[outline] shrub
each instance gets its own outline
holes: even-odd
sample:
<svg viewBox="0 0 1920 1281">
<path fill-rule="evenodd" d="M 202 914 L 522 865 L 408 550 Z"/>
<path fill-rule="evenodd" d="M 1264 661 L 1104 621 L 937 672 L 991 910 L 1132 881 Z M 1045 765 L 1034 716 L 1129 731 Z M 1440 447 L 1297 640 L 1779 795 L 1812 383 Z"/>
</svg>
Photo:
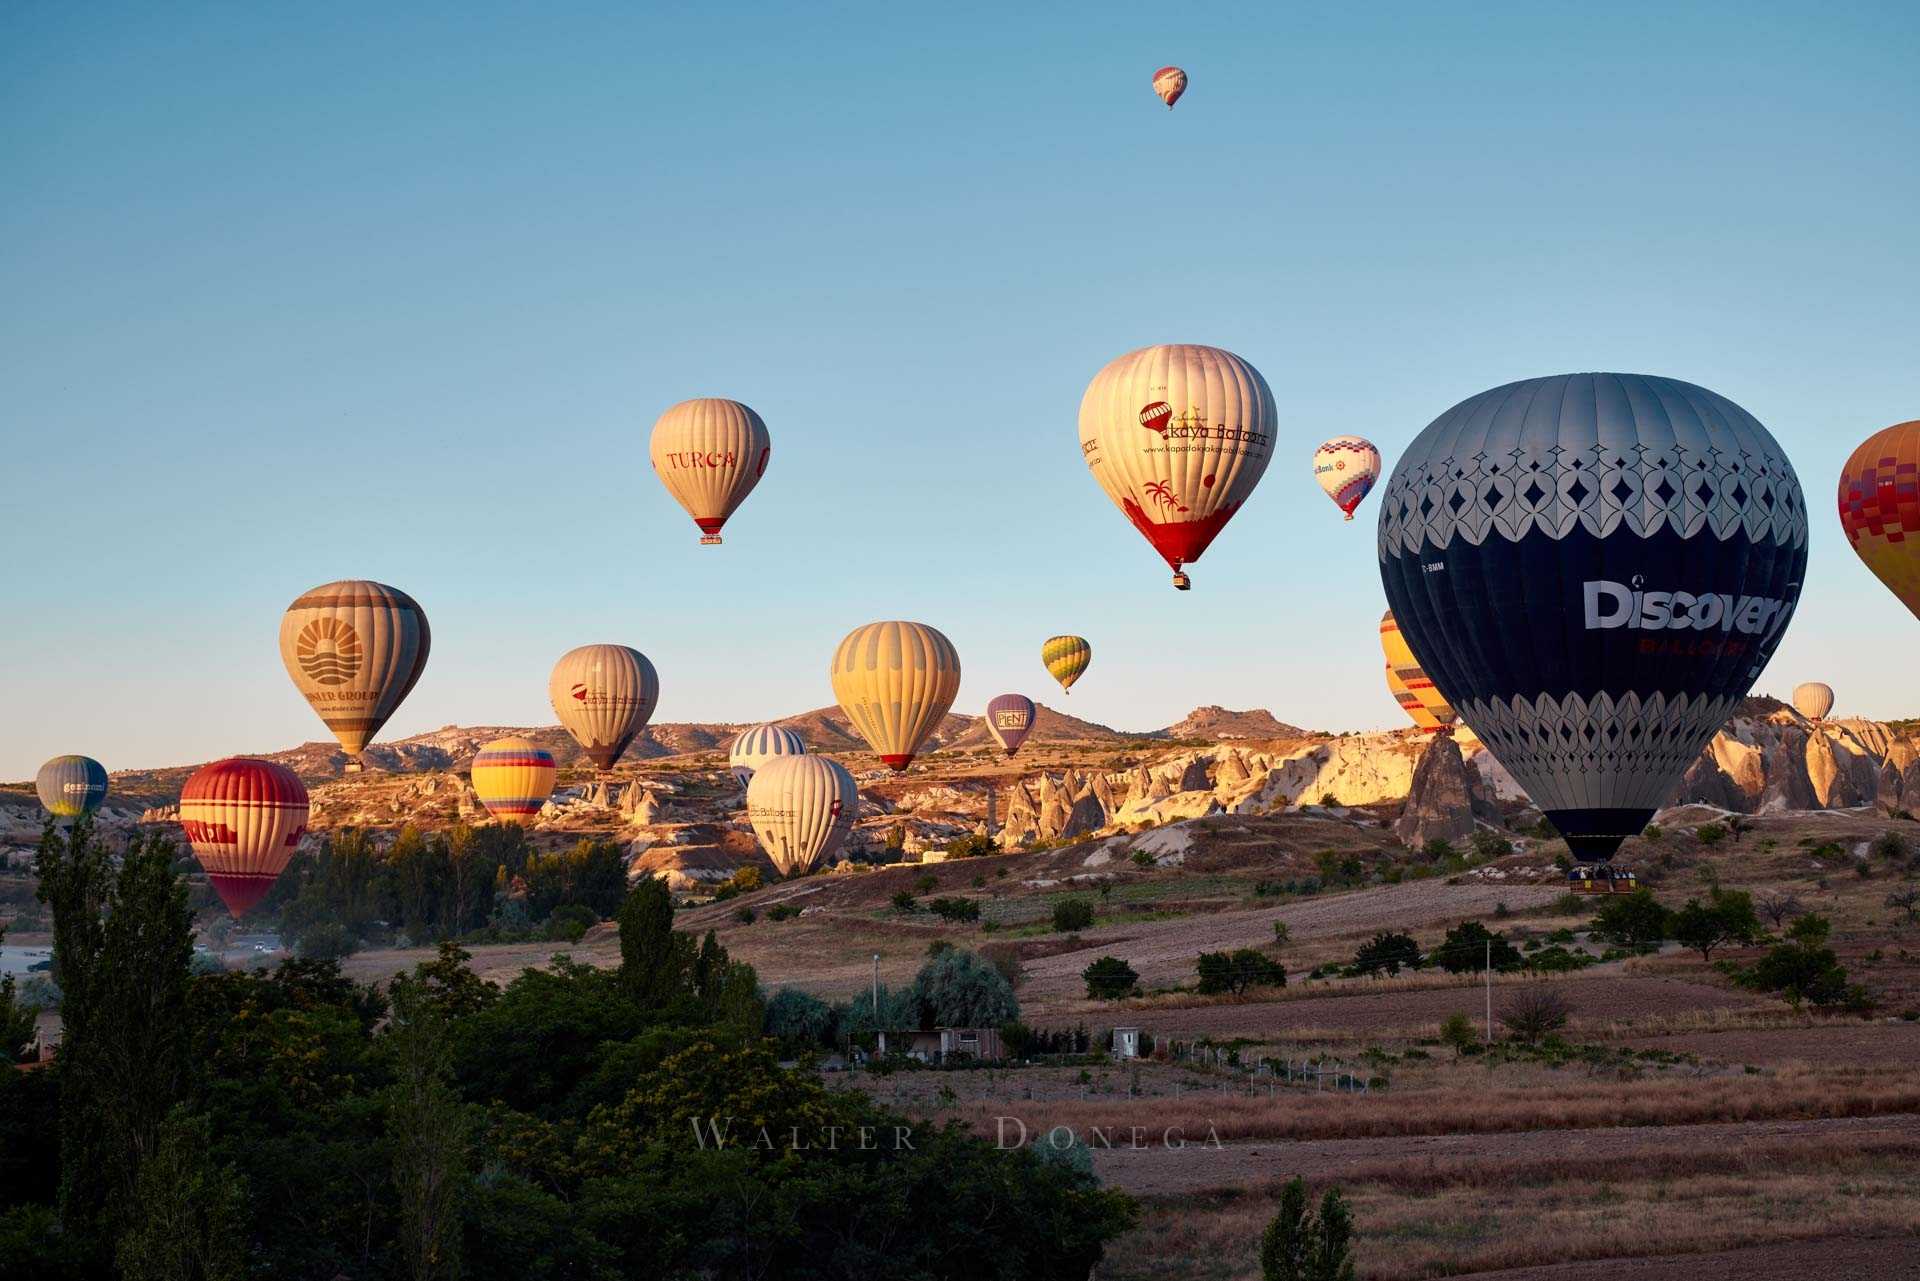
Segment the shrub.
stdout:
<svg viewBox="0 0 1920 1281">
<path fill-rule="evenodd" d="M 1088 998 L 1099 1000 L 1117 1000 L 1131 995 L 1137 990 L 1138 974 L 1129 964 L 1120 958 L 1105 955 L 1089 965 L 1083 972 Z"/>
<path fill-rule="evenodd" d="M 904 889 L 895 893 L 890 900 L 892 907 L 904 914 L 911 914 L 918 910 L 917 900 L 912 891 Z"/>
<path fill-rule="evenodd" d="M 915 879 L 914 886 L 916 892 L 922 894 L 929 893 L 937 887 L 937 880 L 932 874 L 924 874 Z"/>
<path fill-rule="evenodd" d="M 1774 947 L 1737 977 L 1749 987 L 1777 993 L 1797 1008 L 1804 1002 L 1819 1007 L 1846 1005 L 1861 1007 L 1870 1004 L 1863 990 L 1849 985 L 1847 972 L 1827 943 L 1831 922 L 1816 913 L 1799 917 L 1787 931 L 1787 941 Z"/>
<path fill-rule="evenodd" d="M 1276 919 L 1272 924 L 1275 946 L 1284 946 L 1290 943 L 1290 927 L 1286 921 Z"/>
<path fill-rule="evenodd" d="M 339 961 L 351 955 L 359 948 L 359 940 L 349 929 L 337 922 L 324 922 L 311 926 L 300 935 L 295 943 L 295 953 L 303 959 L 322 961 Z"/>
<path fill-rule="evenodd" d="M 1805 910 L 1799 899 L 1791 894 L 1775 892 L 1761 895 L 1756 904 L 1758 911 L 1768 919 L 1776 929 L 1781 927 L 1786 921 L 1803 914 Z"/>
<path fill-rule="evenodd" d="M 1920 920 L 1920 889 L 1911 887 L 1889 894 L 1885 905 L 1901 910 L 1905 915 L 1906 922 L 1910 924 Z"/>
<path fill-rule="evenodd" d="M 1089 901 L 1081 898 L 1067 898 L 1055 904 L 1052 914 L 1052 922 L 1054 930 L 1071 933 L 1091 927 L 1094 921 L 1094 907 Z"/>
<path fill-rule="evenodd" d="M 1480 1041 L 1480 1035 L 1470 1018 L 1462 1012 L 1456 1011 L 1447 1016 L 1440 1026 L 1439 1033 L 1440 1040 L 1454 1050 L 1457 1056 L 1463 1055 L 1477 1048 Z"/>
<path fill-rule="evenodd" d="M 1352 1256 L 1352 1217 L 1337 1187 L 1324 1193 L 1317 1216 L 1308 1209 L 1308 1191 L 1304 1180 L 1296 1177 L 1283 1188 L 1278 1212 L 1263 1233 L 1259 1249 L 1262 1281 L 1352 1281 L 1356 1271 Z"/>
<path fill-rule="evenodd" d="M 576 903 L 555 908 L 548 918 L 546 929 L 547 938 L 552 941 L 578 942 L 588 929 L 599 920 L 590 907 Z"/>
<path fill-rule="evenodd" d="M 1873 840 L 1869 848 L 1870 856 L 1891 862 L 1903 862 L 1912 855 L 1912 846 L 1907 837 L 1898 831 L 1887 830 Z"/>
<path fill-rule="evenodd" d="M 1549 987 L 1542 985 L 1522 989 L 1506 1002 L 1500 1015 L 1501 1022 L 1515 1039 L 1531 1045 L 1565 1028 L 1570 1018 L 1571 1011 L 1565 999 Z"/>
<path fill-rule="evenodd" d="M 1355 953 L 1354 967 L 1362 972 L 1373 973 L 1385 972 L 1389 975 L 1397 975 L 1402 967 L 1411 969 L 1420 967 L 1421 957 L 1418 945 L 1409 935 L 1398 932 L 1382 932 L 1375 935 Z"/>
<path fill-rule="evenodd" d="M 1720 824 L 1710 822 L 1697 827 L 1694 832 L 1696 838 L 1702 845 L 1710 848 L 1726 838 L 1729 833 L 1728 828 Z"/>
<path fill-rule="evenodd" d="M 1526 959 L 1527 968 L 1543 974 L 1572 972 L 1597 963 L 1594 957 L 1585 952 L 1572 950 L 1562 945 L 1556 944 L 1531 953 Z"/>
<path fill-rule="evenodd" d="M 769 921 L 778 922 L 795 918 L 801 914 L 801 908 L 794 904 L 788 903 L 779 903 L 766 908 L 766 916 Z"/>
<path fill-rule="evenodd" d="M 764 884 L 764 878 L 760 867 L 750 865 L 739 869 L 715 890 L 714 897 L 715 902 L 725 901 L 742 894 L 760 890 Z"/>
<path fill-rule="evenodd" d="M 757 914 L 754 909 L 744 906 L 735 908 L 732 914 L 734 921 L 744 925 L 752 925 L 757 919 Z"/>
<path fill-rule="evenodd" d="M 1285 968 L 1254 949 L 1248 948 L 1227 952 L 1201 953 L 1197 960 L 1198 991 L 1203 994 L 1231 993 L 1239 996 L 1254 987 L 1284 987 L 1286 983 Z"/>
<path fill-rule="evenodd" d="M 1135 850 L 1131 856 L 1131 861 L 1137 866 L 1144 868 L 1155 866 L 1156 861 L 1154 856 L 1146 850 Z"/>
<path fill-rule="evenodd" d="M 926 909 L 945 920 L 958 923 L 980 920 L 981 908 L 978 900 L 962 897 L 941 897 L 929 900 Z"/>
<path fill-rule="evenodd" d="M 1495 969 L 1505 972 L 1521 968 L 1523 957 L 1502 935 L 1491 932 L 1477 922 L 1468 921 L 1449 931 L 1441 945 L 1435 949 L 1432 958 L 1444 970 L 1450 973 L 1465 973 L 1479 970 L 1489 964 Z"/>
<path fill-rule="evenodd" d="M 783 1054 L 791 1058 L 812 1049 L 833 1045 L 836 1020 L 833 1009 L 818 998 L 797 989 L 783 988 L 767 1001 L 762 1025 L 765 1034 L 780 1042 Z"/>
<path fill-rule="evenodd" d="M 1593 931 L 1604 938 L 1630 945 L 1655 944 L 1667 937 L 1671 926 L 1671 913 L 1655 899 L 1650 890 L 1640 889 L 1626 896 L 1610 896 L 1594 915 Z"/>
<path fill-rule="evenodd" d="M 1691 899 L 1673 916 L 1670 923 L 1672 937 L 1689 948 L 1700 951 L 1704 961 L 1710 962 L 1712 949 L 1723 945 L 1750 942 L 1759 937 L 1762 931 L 1750 894 L 1744 892 L 1715 889 L 1706 905 Z"/>
<path fill-rule="evenodd" d="M 991 838 L 983 834 L 973 833 L 945 845 L 943 851 L 949 859 L 979 857 L 995 854 L 1000 851 Z"/>
<path fill-rule="evenodd" d="M 1427 841 L 1421 848 L 1421 855 L 1427 862 L 1442 863 L 1455 858 L 1455 851 L 1451 843 L 1442 838 L 1436 837 Z"/>
</svg>

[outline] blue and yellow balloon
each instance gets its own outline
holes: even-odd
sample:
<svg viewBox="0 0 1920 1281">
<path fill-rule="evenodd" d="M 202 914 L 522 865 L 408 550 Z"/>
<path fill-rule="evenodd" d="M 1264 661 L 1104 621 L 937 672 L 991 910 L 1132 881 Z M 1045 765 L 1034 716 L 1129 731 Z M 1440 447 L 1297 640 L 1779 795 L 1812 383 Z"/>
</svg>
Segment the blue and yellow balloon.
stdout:
<svg viewBox="0 0 1920 1281">
<path fill-rule="evenodd" d="M 101 763 L 82 755 L 61 755 L 48 760 L 40 769 L 36 777 L 36 789 L 42 806 L 56 818 L 75 819 L 92 814 L 102 805 L 108 790 L 108 776 Z"/>
</svg>

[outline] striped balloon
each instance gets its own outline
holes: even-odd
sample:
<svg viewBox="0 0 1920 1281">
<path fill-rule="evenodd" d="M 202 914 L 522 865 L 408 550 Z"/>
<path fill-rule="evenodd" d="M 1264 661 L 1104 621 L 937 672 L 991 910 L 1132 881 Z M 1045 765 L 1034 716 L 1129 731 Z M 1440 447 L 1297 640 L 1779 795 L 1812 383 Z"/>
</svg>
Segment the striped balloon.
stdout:
<svg viewBox="0 0 1920 1281">
<path fill-rule="evenodd" d="M 1355 510 L 1371 490 L 1381 471 L 1381 454 L 1372 443 L 1359 436 L 1345 435 L 1332 438 L 1318 447 L 1313 462 L 1315 480 L 1343 512 L 1347 521 L 1351 521 Z"/>
<path fill-rule="evenodd" d="M 787 728 L 772 724 L 762 724 L 742 731 L 733 738 L 728 748 L 728 765 L 739 786 L 747 787 L 757 770 L 776 757 L 806 755 L 805 744 L 798 734 Z"/>
<path fill-rule="evenodd" d="M 845 843 L 859 811 L 856 782 L 844 767 L 826 757 L 806 755 L 774 757 L 757 770 L 747 788 L 747 813 L 751 824 L 767 856 L 784 876 L 800 876 L 820 866 Z"/>
<path fill-rule="evenodd" d="M 1182 68 L 1170 65 L 1161 68 L 1154 73 L 1152 83 L 1155 94 L 1171 111 L 1186 89 L 1188 84 L 1188 77 Z"/>
<path fill-rule="evenodd" d="M 43 807 L 56 818 L 77 818 L 95 812 L 103 802 L 109 786 L 107 773 L 99 762 L 82 755 L 61 755 L 48 760 L 36 775 L 36 791 Z"/>
<path fill-rule="evenodd" d="M 424 611 L 408 594 L 383 584 L 364 580 L 344 580 L 323 585 L 301 595 L 286 610 L 280 624 L 279 647 L 288 675 L 350 757 L 357 757 L 419 681 L 430 650 L 430 632 Z"/>
<path fill-rule="evenodd" d="M 212 885 L 234 918 L 238 919 L 264 898 L 295 852 L 309 819 L 309 798 L 305 786 L 292 771 L 276 763 L 250 758 L 232 758 L 203 766 L 187 780 L 180 797 L 180 817 L 187 839 Z"/>
<path fill-rule="evenodd" d="M 1389 688 L 1419 728 L 1428 732 L 1450 731 L 1457 719 L 1457 714 L 1416 661 L 1390 610 L 1382 615 L 1379 626 L 1380 641 L 1386 660 Z M 1407 705 L 1410 697 L 1419 710 Z"/>
<path fill-rule="evenodd" d="M 875 753 L 894 771 L 905 771 L 927 737 L 937 728 L 957 695 L 962 671 L 956 649 L 942 633 L 924 624 L 900 620 L 867 624 L 848 634 L 837 649 L 829 672 L 838 703 Z"/>
<path fill-rule="evenodd" d="M 1033 728 L 1036 715 L 1036 707 L 1032 700 L 1023 695 L 1010 693 L 998 696 L 988 703 L 985 716 L 986 728 L 1009 759 L 1015 755 Z"/>
<path fill-rule="evenodd" d="M 1841 471 L 1838 489 L 1840 523 L 1855 554 L 1916 617 L 1920 617 L 1920 420 L 1893 425 L 1871 436 L 1854 450 Z"/>
<path fill-rule="evenodd" d="M 556 770 L 552 755 L 525 738 L 510 736 L 489 742 L 478 751 L 471 768 L 472 785 L 479 800 L 495 820 L 525 824 L 537 815 L 553 792 Z"/>
<path fill-rule="evenodd" d="M 650 442 L 651 465 L 673 498 L 688 512 L 702 532 L 701 544 L 721 544 L 721 527 L 760 481 L 770 456 L 770 437 L 765 423 L 752 408 L 733 400 L 700 397 L 673 405 L 655 423 Z"/>
<path fill-rule="evenodd" d="M 549 698 L 559 720 L 599 770 L 609 770 L 646 725 L 657 704 L 660 683 L 654 666 L 644 654 L 624 645 L 594 644 L 575 648 L 560 658 L 550 674 Z"/>
<path fill-rule="evenodd" d="M 1058 635 L 1043 641 L 1041 656 L 1047 670 L 1067 693 L 1088 667 L 1091 660 L 1091 645 L 1085 638 L 1074 635 Z"/>
</svg>

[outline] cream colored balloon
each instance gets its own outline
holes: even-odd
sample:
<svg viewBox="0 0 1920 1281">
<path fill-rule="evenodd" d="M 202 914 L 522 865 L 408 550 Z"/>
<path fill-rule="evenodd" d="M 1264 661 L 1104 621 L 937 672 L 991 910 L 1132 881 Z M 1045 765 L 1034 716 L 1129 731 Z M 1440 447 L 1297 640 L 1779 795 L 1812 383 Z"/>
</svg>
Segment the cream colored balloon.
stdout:
<svg viewBox="0 0 1920 1281">
<path fill-rule="evenodd" d="M 1830 685 L 1820 682 L 1807 682 L 1796 686 L 1792 693 L 1792 703 L 1795 709 L 1808 719 L 1818 722 L 1824 719 L 1831 712 L 1835 699 L 1834 692 Z"/>
<path fill-rule="evenodd" d="M 559 721 L 578 742 L 589 759 L 601 770 L 609 770 L 647 723 L 658 703 L 659 681 L 653 663 L 637 650 L 622 645 L 592 644 L 573 649 L 561 657 L 550 674 L 549 696 Z"/>
<path fill-rule="evenodd" d="M 1082 399 L 1078 429 L 1085 462 L 1107 495 L 1173 568 L 1176 588 L 1190 585 L 1182 567 L 1198 558 L 1247 499 L 1268 467 L 1277 427 L 1273 395 L 1261 374 L 1242 358 L 1218 348 L 1185 344 L 1146 347 L 1116 358 L 1095 376 Z"/>
<path fill-rule="evenodd" d="M 845 843 L 857 816 L 858 791 L 851 773 L 834 761 L 813 754 L 773 757 L 755 771 L 748 785 L 746 799 L 749 822 L 768 857 L 784 876 L 801 875 L 820 866 Z"/>
<path fill-rule="evenodd" d="M 770 457 L 770 437 L 764 421 L 754 410 L 736 401 L 717 398 L 699 398 L 675 404 L 657 419 L 650 440 L 650 462 L 664 485 L 702 530 L 701 544 L 719 544 L 722 525 L 758 484 Z"/>
<path fill-rule="evenodd" d="M 875 753 L 894 770 L 904 772 L 928 735 L 940 724 L 957 695 L 962 671 L 956 649 L 942 633 L 921 623 L 884 620 L 857 628 L 842 641 L 832 661 L 831 678 L 836 700 Z"/>
</svg>

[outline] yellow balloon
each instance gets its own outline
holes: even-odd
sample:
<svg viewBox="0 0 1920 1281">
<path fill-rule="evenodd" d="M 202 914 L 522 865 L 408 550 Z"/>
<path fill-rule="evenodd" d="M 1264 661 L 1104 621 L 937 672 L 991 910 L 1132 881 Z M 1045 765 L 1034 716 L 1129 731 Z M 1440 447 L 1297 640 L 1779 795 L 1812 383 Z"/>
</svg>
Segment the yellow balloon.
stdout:
<svg viewBox="0 0 1920 1281">
<path fill-rule="evenodd" d="M 1050 638 L 1042 644 L 1041 657 L 1047 670 L 1061 686 L 1064 692 L 1070 693 L 1070 688 L 1090 665 L 1092 651 L 1090 644 L 1085 638 L 1074 635 L 1058 635 Z"/>
<path fill-rule="evenodd" d="M 839 705 L 876 754 L 895 771 L 905 771 L 922 744 L 948 712 L 959 690 L 961 671 L 957 650 L 941 632 L 922 623 L 884 620 L 857 628 L 840 643 L 830 669 L 833 689 Z"/>
<path fill-rule="evenodd" d="M 537 815 L 553 792 L 556 770 L 552 755 L 526 738 L 511 736 L 488 742 L 477 754 L 471 768 L 472 785 L 481 803 L 495 820 L 527 824 Z"/>
<path fill-rule="evenodd" d="M 1421 729 L 1434 733 L 1452 727 L 1457 719 L 1457 714 L 1418 663 L 1390 611 L 1383 613 L 1379 626 L 1380 641 L 1386 660 L 1389 686 L 1402 706 Z M 1410 696 L 1418 710 L 1407 702 Z"/>
</svg>

